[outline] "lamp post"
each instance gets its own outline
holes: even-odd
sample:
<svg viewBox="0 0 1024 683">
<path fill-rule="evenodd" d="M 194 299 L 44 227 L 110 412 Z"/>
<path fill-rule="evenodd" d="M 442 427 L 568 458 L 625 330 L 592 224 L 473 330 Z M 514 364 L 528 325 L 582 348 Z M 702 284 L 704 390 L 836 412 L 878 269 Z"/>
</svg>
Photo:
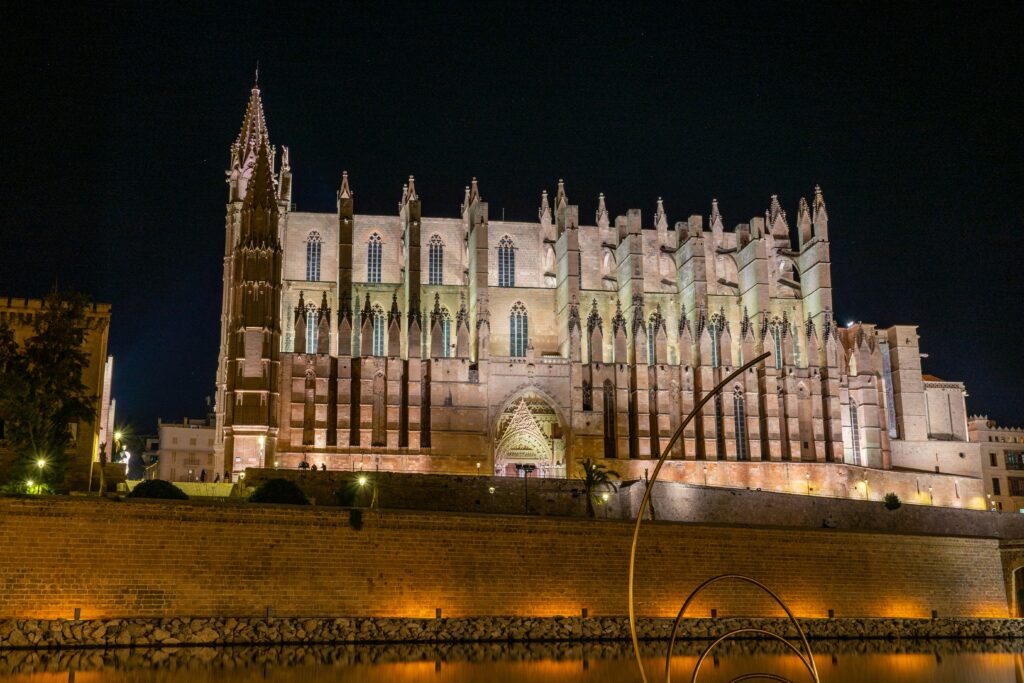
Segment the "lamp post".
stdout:
<svg viewBox="0 0 1024 683">
<path fill-rule="evenodd" d="M 805 477 L 807 489 L 807 495 L 810 495 L 811 491 L 810 482 L 811 474 L 806 472 Z"/>
<path fill-rule="evenodd" d="M 706 488 L 708 484 L 707 477 L 708 468 L 705 464 L 703 467 L 703 473 L 704 485 Z"/>
<path fill-rule="evenodd" d="M 865 500 L 868 500 L 869 496 L 868 495 L 868 480 L 866 476 L 863 480 L 864 488 L 864 496 Z"/>
<path fill-rule="evenodd" d="M 928 488 L 929 492 L 930 505 L 934 505 L 933 487 L 929 486 Z"/>
<path fill-rule="evenodd" d="M 530 473 L 536 470 L 536 466 L 532 464 L 527 463 L 525 464 L 515 464 L 517 471 L 521 473 L 524 480 L 524 514 L 529 514 L 528 503 L 528 479 Z"/>
</svg>

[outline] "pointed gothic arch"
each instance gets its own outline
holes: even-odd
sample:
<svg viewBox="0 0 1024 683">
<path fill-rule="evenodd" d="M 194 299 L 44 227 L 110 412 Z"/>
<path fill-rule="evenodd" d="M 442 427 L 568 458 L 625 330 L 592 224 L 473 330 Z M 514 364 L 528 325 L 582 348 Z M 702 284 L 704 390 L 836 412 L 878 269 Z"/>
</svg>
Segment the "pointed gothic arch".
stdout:
<svg viewBox="0 0 1024 683">
<path fill-rule="evenodd" d="M 557 402 L 543 390 L 531 385 L 519 389 L 511 394 L 496 414 L 492 437 L 494 448 L 494 473 L 500 476 L 516 476 L 515 464 L 536 466 L 536 477 L 566 477 L 567 429 L 568 423 Z"/>
</svg>

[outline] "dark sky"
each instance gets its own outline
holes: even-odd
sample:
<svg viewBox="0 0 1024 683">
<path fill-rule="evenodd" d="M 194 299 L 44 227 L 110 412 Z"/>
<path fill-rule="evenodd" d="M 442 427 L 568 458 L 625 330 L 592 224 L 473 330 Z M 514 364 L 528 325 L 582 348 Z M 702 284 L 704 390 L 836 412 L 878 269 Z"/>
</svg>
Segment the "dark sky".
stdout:
<svg viewBox="0 0 1024 683">
<path fill-rule="evenodd" d="M 1023 314 L 1019 245 L 1024 226 L 1023 68 L 1024 4 L 820 3 L 776 6 L 685 3 L 538 4 L 330 3 L 331 11 L 247 2 L 235 7 L 211 2 L 192 8 L 176 3 L 119 4 L 91 10 L 33 2 L 9 7 L 3 25 L 2 153 L 0 157 L 0 294 L 40 296 L 56 281 L 114 305 L 111 339 L 119 415 L 141 431 L 154 431 L 156 417 L 200 416 L 214 381 L 218 341 L 228 148 L 238 133 L 257 59 L 272 143 L 290 145 L 297 208 L 332 212 L 340 171 L 350 171 L 358 212 L 394 213 L 404 178 L 414 173 L 426 215 L 455 216 L 468 178 L 477 176 L 493 217 L 534 218 L 539 192 L 565 177 L 569 199 L 592 217 L 599 190 L 606 193 L 612 214 L 640 206 L 647 225 L 657 196 L 664 196 L 671 222 L 707 210 L 717 196 L 729 228 L 763 212 L 777 192 L 793 223 L 799 198 L 821 183 L 829 206 L 835 306 L 840 321 L 919 324 L 926 373 L 967 382 L 969 409 L 1014 424 L 1024 423 L 1024 370 L 1019 345 Z"/>
</svg>

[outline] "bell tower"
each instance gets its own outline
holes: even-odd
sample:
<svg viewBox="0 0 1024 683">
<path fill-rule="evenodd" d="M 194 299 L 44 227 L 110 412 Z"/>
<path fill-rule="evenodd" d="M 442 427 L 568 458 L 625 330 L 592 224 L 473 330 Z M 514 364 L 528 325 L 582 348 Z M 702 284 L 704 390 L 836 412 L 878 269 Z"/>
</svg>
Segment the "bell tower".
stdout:
<svg viewBox="0 0 1024 683">
<path fill-rule="evenodd" d="M 280 200 L 273 168 L 275 151 L 269 142 L 259 86 L 254 84 L 239 136 L 231 148 L 231 167 L 228 172 L 229 200 L 227 204 L 220 349 L 217 376 L 216 427 L 215 453 L 217 461 L 224 463 L 224 475 L 233 479 L 247 466 L 262 467 L 273 464 L 276 449 L 279 391 L 279 356 L 281 341 L 281 302 L 282 250 L 279 237 Z"/>
</svg>

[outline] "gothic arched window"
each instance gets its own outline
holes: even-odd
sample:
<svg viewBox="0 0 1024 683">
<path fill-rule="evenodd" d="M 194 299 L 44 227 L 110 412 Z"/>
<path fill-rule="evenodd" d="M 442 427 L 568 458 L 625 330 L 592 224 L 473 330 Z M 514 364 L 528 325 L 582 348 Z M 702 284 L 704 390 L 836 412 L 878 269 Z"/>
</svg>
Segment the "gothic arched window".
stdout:
<svg viewBox="0 0 1024 683">
<path fill-rule="evenodd" d="M 452 357 L 451 328 L 451 319 L 446 310 L 442 322 L 442 339 L 444 354 L 445 357 Z"/>
<path fill-rule="evenodd" d="M 383 310 L 379 304 L 374 306 L 371 313 L 373 325 L 373 356 L 385 356 L 385 338 L 386 334 L 385 323 L 385 315 Z"/>
<path fill-rule="evenodd" d="M 861 455 L 859 433 L 858 410 L 858 405 L 856 401 L 851 399 L 849 411 L 850 412 L 851 435 L 853 458 L 853 465 L 861 465 Z"/>
<path fill-rule="evenodd" d="M 711 339 L 711 359 L 712 367 L 720 367 L 720 343 L 721 323 L 713 319 L 709 324 L 708 328 Z"/>
<path fill-rule="evenodd" d="M 382 248 L 382 241 L 381 236 L 377 233 L 373 233 L 369 238 L 368 242 L 367 259 L 367 281 L 370 283 L 381 283 Z"/>
<path fill-rule="evenodd" d="M 321 237 L 318 231 L 311 231 L 307 237 L 306 246 L 306 281 L 320 281 L 321 263 Z"/>
<path fill-rule="evenodd" d="M 745 407 L 745 398 L 741 389 L 737 387 L 734 393 L 734 412 L 736 447 L 736 459 L 745 461 L 750 459 L 747 447 L 747 437 Z"/>
<path fill-rule="evenodd" d="M 615 427 L 616 423 L 616 406 L 615 389 L 610 379 L 606 379 L 603 384 L 603 394 L 602 398 L 603 418 L 604 458 L 615 458 L 617 454 Z"/>
<path fill-rule="evenodd" d="M 306 316 L 306 328 L 305 332 L 306 338 L 306 353 L 317 353 L 318 329 L 318 311 L 314 304 L 311 303 L 307 305 Z"/>
<path fill-rule="evenodd" d="M 506 234 L 500 241 L 498 247 L 498 287 L 515 287 L 515 248 L 512 239 Z"/>
<path fill-rule="evenodd" d="M 443 258 L 444 246 L 439 235 L 435 234 L 430 239 L 428 245 L 428 284 L 433 285 L 438 285 L 442 284 L 443 278 Z"/>
<path fill-rule="evenodd" d="M 522 357 L 526 355 L 526 350 L 528 346 L 528 319 L 527 310 L 524 304 L 520 300 L 513 305 L 510 314 L 510 330 L 509 334 L 510 344 L 510 351 L 509 355 L 515 357 Z"/>
<path fill-rule="evenodd" d="M 772 333 L 774 348 L 774 364 L 776 369 L 783 369 L 782 335 L 781 326 L 775 324 L 772 329 Z"/>
</svg>

